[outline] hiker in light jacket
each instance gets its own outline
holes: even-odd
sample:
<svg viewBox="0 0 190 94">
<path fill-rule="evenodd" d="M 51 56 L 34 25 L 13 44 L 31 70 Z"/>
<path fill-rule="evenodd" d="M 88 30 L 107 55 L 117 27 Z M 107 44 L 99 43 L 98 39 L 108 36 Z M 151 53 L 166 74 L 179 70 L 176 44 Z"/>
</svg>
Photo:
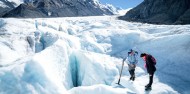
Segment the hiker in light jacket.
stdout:
<svg viewBox="0 0 190 94">
<path fill-rule="evenodd" d="M 129 53 L 128 51 L 127 61 L 128 59 L 128 70 L 130 74 L 130 80 L 134 81 L 135 79 L 135 72 L 136 64 L 138 63 L 138 59 L 137 58 L 138 52 L 133 50 L 132 48 Z"/>
</svg>

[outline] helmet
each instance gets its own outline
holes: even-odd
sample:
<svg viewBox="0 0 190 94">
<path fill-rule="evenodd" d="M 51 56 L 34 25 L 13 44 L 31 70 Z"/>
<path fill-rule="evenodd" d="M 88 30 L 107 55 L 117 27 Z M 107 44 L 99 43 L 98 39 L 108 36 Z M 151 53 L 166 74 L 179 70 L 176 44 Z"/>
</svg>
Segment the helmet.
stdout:
<svg viewBox="0 0 190 94">
<path fill-rule="evenodd" d="M 132 50 L 134 49 L 130 49 L 130 52 L 134 51 Z"/>
</svg>

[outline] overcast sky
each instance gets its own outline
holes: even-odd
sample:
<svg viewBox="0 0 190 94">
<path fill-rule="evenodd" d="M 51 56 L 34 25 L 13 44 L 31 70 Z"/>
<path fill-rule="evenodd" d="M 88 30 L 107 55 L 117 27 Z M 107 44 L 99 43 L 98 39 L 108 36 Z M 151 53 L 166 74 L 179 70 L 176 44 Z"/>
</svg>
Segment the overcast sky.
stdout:
<svg viewBox="0 0 190 94">
<path fill-rule="evenodd" d="M 106 3 L 114 5 L 116 7 L 120 7 L 124 9 L 131 8 L 135 7 L 136 6 L 145 0 L 99 0 L 102 4 L 106 4 Z"/>
</svg>

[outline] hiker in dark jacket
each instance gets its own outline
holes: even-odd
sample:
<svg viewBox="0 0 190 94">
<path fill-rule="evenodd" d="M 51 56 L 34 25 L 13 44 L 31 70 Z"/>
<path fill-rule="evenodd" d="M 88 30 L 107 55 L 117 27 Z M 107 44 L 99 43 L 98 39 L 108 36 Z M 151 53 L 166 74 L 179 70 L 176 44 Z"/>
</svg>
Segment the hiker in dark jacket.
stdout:
<svg viewBox="0 0 190 94">
<path fill-rule="evenodd" d="M 149 83 L 145 86 L 145 90 L 147 90 L 151 89 L 151 88 L 153 81 L 154 72 L 156 71 L 156 66 L 155 68 L 156 61 L 154 57 L 148 54 L 144 53 L 143 52 L 140 56 L 145 62 L 145 66 L 149 75 Z"/>
</svg>

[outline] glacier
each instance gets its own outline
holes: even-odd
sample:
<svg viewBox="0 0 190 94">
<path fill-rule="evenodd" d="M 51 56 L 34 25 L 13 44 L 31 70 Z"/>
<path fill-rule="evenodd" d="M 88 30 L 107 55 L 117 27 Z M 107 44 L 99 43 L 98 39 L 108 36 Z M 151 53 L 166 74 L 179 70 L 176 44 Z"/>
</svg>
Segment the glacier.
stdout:
<svg viewBox="0 0 190 94">
<path fill-rule="evenodd" d="M 51 18 L 34 18 L 30 19 L 2 18 L 0 20 L 0 94 L 135 94 L 133 93 L 142 94 L 179 94 L 181 93 L 186 94 L 190 93 L 190 81 L 189 72 L 190 48 L 190 25 L 156 25 L 122 21 L 118 20 L 116 16 L 96 16 L 92 17 L 73 17 Z M 132 48 L 140 53 L 144 52 L 152 54 L 157 60 L 157 70 L 155 74 L 152 92 L 148 92 L 144 91 L 144 87 L 148 82 L 148 75 L 145 69 L 143 60 L 139 57 L 139 61 L 136 70 L 136 79 L 134 82 L 128 81 L 129 77 L 127 61 L 125 63 L 121 79 L 121 87 L 116 84 L 118 80 L 123 58 L 127 56 L 127 52 Z M 38 29 L 35 25 L 35 19 L 37 21 Z"/>
</svg>

